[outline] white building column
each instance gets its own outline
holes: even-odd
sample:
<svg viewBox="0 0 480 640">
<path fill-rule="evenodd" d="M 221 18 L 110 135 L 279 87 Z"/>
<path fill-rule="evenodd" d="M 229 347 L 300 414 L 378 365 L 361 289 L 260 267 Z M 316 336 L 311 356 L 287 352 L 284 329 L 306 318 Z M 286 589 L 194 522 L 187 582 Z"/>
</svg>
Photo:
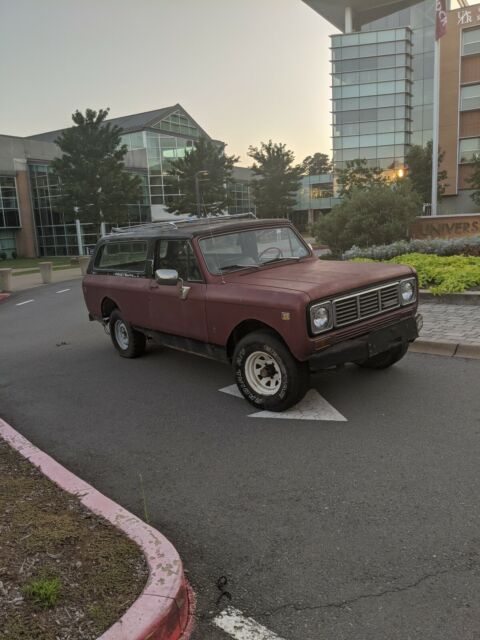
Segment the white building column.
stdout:
<svg viewBox="0 0 480 640">
<path fill-rule="evenodd" d="M 346 6 L 348 7 L 345 7 L 345 22 L 344 33 L 351 33 L 353 30 L 353 14 L 352 9 L 350 6 Z"/>
</svg>

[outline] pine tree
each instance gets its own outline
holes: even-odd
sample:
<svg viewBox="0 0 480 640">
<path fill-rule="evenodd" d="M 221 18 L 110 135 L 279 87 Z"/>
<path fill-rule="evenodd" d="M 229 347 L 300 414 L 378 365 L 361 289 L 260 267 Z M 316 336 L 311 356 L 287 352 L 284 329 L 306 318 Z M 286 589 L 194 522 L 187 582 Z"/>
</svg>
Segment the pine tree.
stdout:
<svg viewBox="0 0 480 640">
<path fill-rule="evenodd" d="M 61 193 L 58 201 L 68 219 L 78 218 L 82 222 L 90 222 L 98 224 L 104 221 L 111 222 L 121 222 L 128 218 L 128 204 L 138 203 L 141 197 L 141 178 L 127 173 L 123 162 L 127 149 L 126 145 L 120 145 L 122 129 L 105 121 L 110 109 L 101 109 L 97 112 L 88 108 L 84 115 L 77 110 L 71 117 L 75 125 L 63 131 L 55 142 L 64 154 L 52 162 L 52 167 L 61 181 Z"/>
<path fill-rule="evenodd" d="M 183 157 L 171 161 L 168 173 L 178 178 L 178 185 L 181 196 L 175 199 L 175 203 L 168 207 L 169 212 L 179 214 L 195 214 L 197 209 L 196 183 L 198 179 L 201 209 L 203 215 L 217 215 L 225 213 L 229 203 L 226 185 L 231 179 L 233 167 L 239 158 L 235 156 L 226 156 L 225 151 L 225 145 L 214 142 L 205 137 L 201 137 L 194 143 L 194 148 Z"/>
<path fill-rule="evenodd" d="M 260 148 L 250 146 L 248 154 L 254 161 L 252 168 L 253 174 L 259 178 L 252 182 L 257 216 L 263 218 L 288 217 L 295 203 L 295 194 L 300 185 L 300 178 L 303 172 L 301 166 L 294 164 L 294 155 L 292 151 L 287 149 L 285 144 L 279 143 L 273 143 L 271 140 L 267 143 L 262 142 Z"/>
</svg>

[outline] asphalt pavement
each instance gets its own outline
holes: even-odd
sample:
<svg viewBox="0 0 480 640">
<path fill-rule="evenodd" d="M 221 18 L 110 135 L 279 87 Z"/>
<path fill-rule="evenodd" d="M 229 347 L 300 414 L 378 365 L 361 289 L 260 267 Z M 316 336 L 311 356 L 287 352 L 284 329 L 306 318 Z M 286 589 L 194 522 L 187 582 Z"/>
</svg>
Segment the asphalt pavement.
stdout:
<svg viewBox="0 0 480 640">
<path fill-rule="evenodd" d="M 328 421 L 251 418 L 252 408 L 242 400 L 218 391 L 234 382 L 228 366 L 187 354 L 151 346 L 144 358 L 129 361 L 119 357 L 99 324 L 88 322 L 78 279 L 14 294 L 0 305 L 0 415 L 30 440 L 95 487 L 162 531 L 177 547 L 198 597 L 198 624 L 194 640 L 226 640 L 230 637 L 214 627 L 211 620 L 229 604 L 286 640 L 479 640 L 480 618 L 480 361 L 411 354 L 388 371 L 368 371 L 352 366 L 314 376 L 312 385 L 347 421 Z M 226 576 L 231 600 L 216 587 L 219 576 Z M 146 496 L 147 514 L 142 502 L 142 485 Z"/>
</svg>

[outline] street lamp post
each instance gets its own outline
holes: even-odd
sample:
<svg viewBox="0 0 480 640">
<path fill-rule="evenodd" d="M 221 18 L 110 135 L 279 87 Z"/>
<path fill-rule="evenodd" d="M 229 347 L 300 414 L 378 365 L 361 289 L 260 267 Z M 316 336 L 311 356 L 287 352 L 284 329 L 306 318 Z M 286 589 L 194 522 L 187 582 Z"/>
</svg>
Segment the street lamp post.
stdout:
<svg viewBox="0 0 480 640">
<path fill-rule="evenodd" d="M 200 170 L 195 173 L 195 187 L 196 201 L 197 217 L 202 217 L 201 203 L 200 196 L 199 176 L 208 176 L 208 171 L 204 170 Z"/>
</svg>

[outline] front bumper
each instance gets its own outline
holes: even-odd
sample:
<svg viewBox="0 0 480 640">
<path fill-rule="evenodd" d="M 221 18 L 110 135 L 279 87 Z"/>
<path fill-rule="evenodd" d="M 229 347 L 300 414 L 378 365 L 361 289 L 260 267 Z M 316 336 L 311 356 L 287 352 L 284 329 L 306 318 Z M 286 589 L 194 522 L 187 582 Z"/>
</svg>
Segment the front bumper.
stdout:
<svg viewBox="0 0 480 640">
<path fill-rule="evenodd" d="M 346 340 L 313 355 L 308 360 L 311 372 L 350 362 L 361 362 L 401 344 L 412 342 L 417 338 L 423 325 L 423 320 L 421 314 L 407 318 L 385 327 L 376 330 L 354 339 Z"/>
</svg>

